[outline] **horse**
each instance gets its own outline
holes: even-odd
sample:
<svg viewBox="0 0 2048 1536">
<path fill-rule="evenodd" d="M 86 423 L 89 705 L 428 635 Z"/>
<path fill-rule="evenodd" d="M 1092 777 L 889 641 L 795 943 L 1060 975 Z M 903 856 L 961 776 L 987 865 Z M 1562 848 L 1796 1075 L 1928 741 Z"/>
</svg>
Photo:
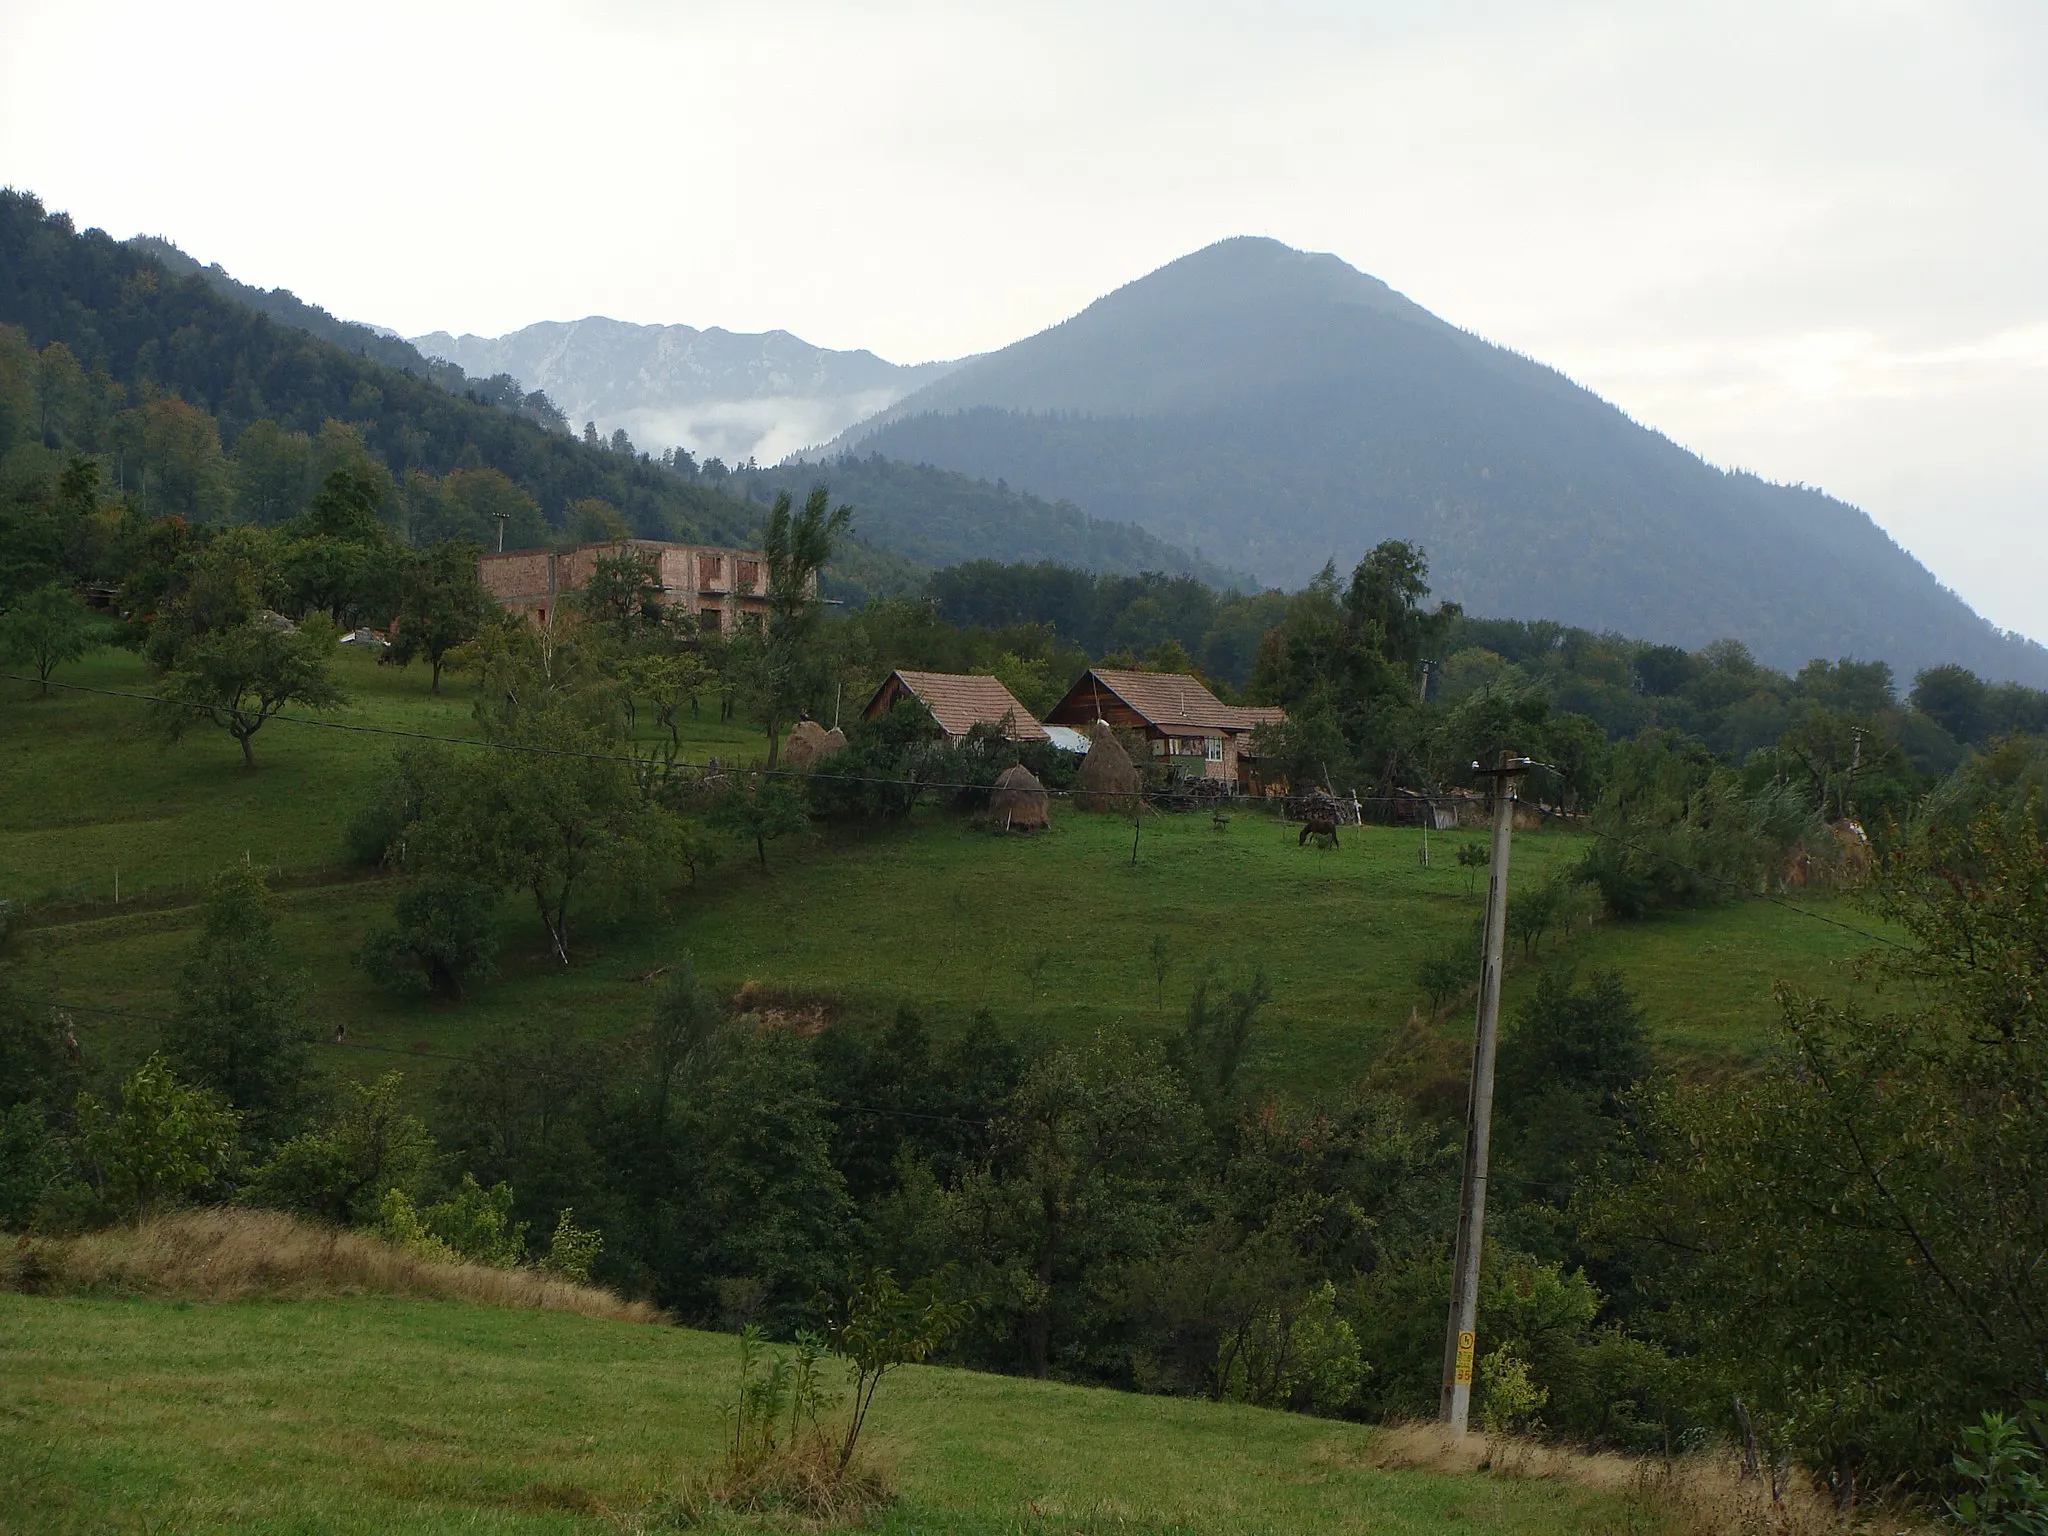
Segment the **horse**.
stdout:
<svg viewBox="0 0 2048 1536">
<path fill-rule="evenodd" d="M 1333 847 L 1341 846 L 1338 837 L 1338 811 L 1333 803 L 1312 803 L 1304 812 L 1304 823 L 1297 846 L 1305 846 L 1311 836 L 1319 838 L 1327 837 Z"/>
</svg>

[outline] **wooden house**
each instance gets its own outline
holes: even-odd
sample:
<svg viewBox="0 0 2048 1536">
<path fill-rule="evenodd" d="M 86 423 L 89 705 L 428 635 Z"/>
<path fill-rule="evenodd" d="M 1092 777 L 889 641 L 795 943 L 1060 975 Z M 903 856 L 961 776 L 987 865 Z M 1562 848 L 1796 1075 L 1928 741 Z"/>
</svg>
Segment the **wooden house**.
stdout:
<svg viewBox="0 0 2048 1536">
<path fill-rule="evenodd" d="M 1252 744 L 1253 732 L 1263 725 L 1285 721 L 1284 711 L 1276 707 L 1227 705 L 1198 680 L 1190 675 L 1091 668 L 1044 717 L 1045 724 L 1087 729 L 1098 719 L 1146 738 L 1153 756 L 1188 775 L 1232 782 L 1244 793 L 1264 793 L 1277 786 L 1260 773 Z"/>
<path fill-rule="evenodd" d="M 911 698 L 924 708 L 952 741 L 962 741 L 976 724 L 994 725 L 1013 741 L 1046 741 L 1049 737 L 1030 710 L 1014 697 L 1000 679 L 985 676 L 897 670 L 885 679 L 863 711 L 863 718 L 872 720 L 893 707 L 900 699 Z"/>
</svg>

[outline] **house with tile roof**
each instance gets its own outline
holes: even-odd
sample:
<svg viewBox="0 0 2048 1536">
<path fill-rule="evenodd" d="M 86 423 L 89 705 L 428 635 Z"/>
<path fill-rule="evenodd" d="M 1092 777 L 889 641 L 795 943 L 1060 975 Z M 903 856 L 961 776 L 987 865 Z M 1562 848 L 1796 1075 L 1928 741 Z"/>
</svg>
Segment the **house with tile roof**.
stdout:
<svg viewBox="0 0 2048 1536">
<path fill-rule="evenodd" d="M 987 676 L 897 670 L 884 679 L 862 714 L 871 720 L 891 709 L 900 699 L 911 698 L 924 708 L 950 739 L 960 742 L 977 723 L 995 726 L 1011 741 L 1046 741 L 1050 738 L 1031 711 L 1013 696 L 999 679 Z"/>
<path fill-rule="evenodd" d="M 1086 730 L 1098 719 L 1145 737 L 1155 758 L 1191 776 L 1233 781 L 1242 792 L 1261 793 L 1275 787 L 1259 773 L 1252 735 L 1260 726 L 1285 721 L 1285 712 L 1277 707 L 1223 704 L 1204 684 L 1190 675 L 1093 668 L 1086 672 L 1044 718 L 1046 724 Z"/>
</svg>

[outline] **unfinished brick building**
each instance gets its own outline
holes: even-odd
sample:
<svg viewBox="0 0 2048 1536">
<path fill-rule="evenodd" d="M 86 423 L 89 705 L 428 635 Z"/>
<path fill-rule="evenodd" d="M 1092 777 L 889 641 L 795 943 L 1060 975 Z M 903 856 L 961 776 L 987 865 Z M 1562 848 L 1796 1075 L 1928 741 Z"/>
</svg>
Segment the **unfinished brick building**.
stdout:
<svg viewBox="0 0 2048 1536">
<path fill-rule="evenodd" d="M 527 551 L 483 555 L 479 561 L 479 581 L 502 606 L 543 624 L 556 614 L 564 598 L 582 588 L 602 558 L 632 553 L 650 560 L 666 604 L 729 634 L 746 616 L 767 613 L 767 571 L 761 552 L 637 539 L 588 544 L 561 551 Z"/>
</svg>

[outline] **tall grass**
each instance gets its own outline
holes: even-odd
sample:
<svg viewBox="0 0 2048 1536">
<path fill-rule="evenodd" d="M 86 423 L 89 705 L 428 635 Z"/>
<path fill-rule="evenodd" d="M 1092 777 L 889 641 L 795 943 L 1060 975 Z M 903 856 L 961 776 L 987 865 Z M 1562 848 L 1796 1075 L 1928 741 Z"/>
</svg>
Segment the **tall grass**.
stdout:
<svg viewBox="0 0 2048 1536">
<path fill-rule="evenodd" d="M 171 1213 L 142 1223 L 65 1239 L 22 1237 L 0 1245 L 0 1289 L 42 1294 L 141 1294 L 210 1301 L 372 1295 L 454 1300 L 489 1306 L 565 1311 L 607 1320 L 650 1323 L 664 1320 L 657 1308 L 532 1270 L 436 1261 L 357 1231 L 317 1226 L 277 1212 L 215 1208 Z"/>
<path fill-rule="evenodd" d="M 1839 1510 L 1795 1469 L 1775 1479 L 1760 1473 L 1744 1474 L 1737 1458 L 1705 1451 L 1661 1460 L 1587 1451 L 1533 1440 L 1472 1434 L 1460 1440 L 1437 1424 L 1402 1424 L 1384 1427 L 1371 1438 L 1363 1461 L 1372 1467 L 1450 1475 L 1478 1473 L 1519 1480 L 1556 1481 L 1623 1495 L 1622 1513 L 1599 1526 L 1589 1536 L 1859 1536 L 1904 1536 L 1933 1529 L 1904 1511 Z"/>
</svg>

